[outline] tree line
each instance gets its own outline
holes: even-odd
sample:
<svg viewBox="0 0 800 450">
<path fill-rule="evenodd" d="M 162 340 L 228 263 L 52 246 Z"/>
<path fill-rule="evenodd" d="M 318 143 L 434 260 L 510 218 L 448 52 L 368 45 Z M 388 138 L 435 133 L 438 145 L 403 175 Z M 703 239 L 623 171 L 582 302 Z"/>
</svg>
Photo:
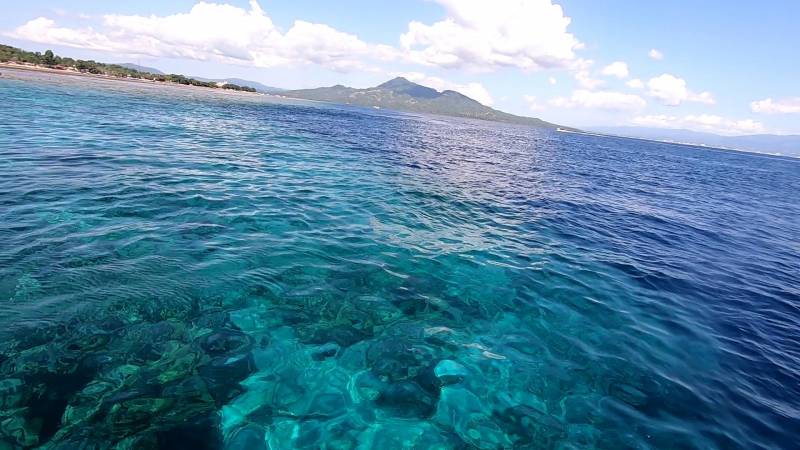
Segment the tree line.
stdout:
<svg viewBox="0 0 800 450">
<path fill-rule="evenodd" d="M 73 68 L 83 73 L 100 74 L 117 77 L 149 80 L 163 82 L 171 82 L 181 84 L 212 88 L 218 88 L 249 92 L 256 92 L 255 88 L 228 83 L 220 86 L 215 82 L 206 82 L 176 74 L 156 74 L 133 69 L 116 64 L 107 64 L 94 61 L 69 58 L 56 55 L 50 50 L 43 52 L 32 52 L 9 46 L 0 44 L 0 62 L 10 62 L 25 63 L 59 69 Z"/>
</svg>

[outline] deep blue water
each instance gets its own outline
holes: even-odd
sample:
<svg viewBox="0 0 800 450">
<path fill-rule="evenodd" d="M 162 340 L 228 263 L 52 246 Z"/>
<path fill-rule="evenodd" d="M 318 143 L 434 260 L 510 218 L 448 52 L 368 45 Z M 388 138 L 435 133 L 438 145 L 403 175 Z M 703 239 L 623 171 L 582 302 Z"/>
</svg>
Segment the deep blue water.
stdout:
<svg viewBox="0 0 800 450">
<path fill-rule="evenodd" d="M 800 161 L 646 142 L 558 133 L 513 126 L 274 100 L 259 96 L 3 71 L 0 96 L 0 447 L 91 448 L 365 449 L 456 448 L 751 449 L 796 448 L 800 438 Z"/>
</svg>

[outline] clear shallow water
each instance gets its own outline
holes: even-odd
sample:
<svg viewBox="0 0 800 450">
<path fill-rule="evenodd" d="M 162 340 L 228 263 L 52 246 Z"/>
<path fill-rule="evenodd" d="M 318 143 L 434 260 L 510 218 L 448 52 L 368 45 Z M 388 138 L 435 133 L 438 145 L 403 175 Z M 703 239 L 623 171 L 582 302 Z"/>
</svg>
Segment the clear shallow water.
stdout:
<svg viewBox="0 0 800 450">
<path fill-rule="evenodd" d="M 267 100 L 259 97 L 2 71 L 0 92 L 0 445 L 54 448 L 380 448 L 793 448 L 800 438 L 800 166 L 797 161 L 626 140 L 561 134 L 510 126 Z"/>
</svg>

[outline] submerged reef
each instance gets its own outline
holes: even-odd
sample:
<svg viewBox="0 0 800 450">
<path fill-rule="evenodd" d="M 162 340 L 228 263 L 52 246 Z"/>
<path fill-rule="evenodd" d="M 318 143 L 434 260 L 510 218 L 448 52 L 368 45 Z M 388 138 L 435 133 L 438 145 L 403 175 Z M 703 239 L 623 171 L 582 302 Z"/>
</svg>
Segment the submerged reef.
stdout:
<svg viewBox="0 0 800 450">
<path fill-rule="evenodd" d="M 579 446 L 624 445 L 617 434 L 601 433 L 602 426 L 609 426 L 604 410 L 618 403 L 632 409 L 646 408 L 655 401 L 668 402 L 666 386 L 634 370 L 619 380 L 588 369 L 589 358 L 575 343 L 561 342 L 555 333 L 548 349 L 532 344 L 539 339 L 523 330 L 518 311 L 476 309 L 464 299 L 477 295 L 478 283 L 467 292 L 447 291 L 441 283 L 414 278 L 388 279 L 379 271 L 353 273 L 349 278 L 327 273 L 323 290 L 310 287 L 321 272 L 292 269 L 282 275 L 285 285 L 296 286 L 277 295 L 263 285 L 184 303 L 164 300 L 123 308 L 112 306 L 90 319 L 73 320 L 58 326 L 21 329 L 3 345 L 0 390 L 0 438 L 9 448 L 88 449 L 189 448 L 193 449 L 436 448 L 449 449 L 550 448 L 567 441 Z M 485 335 L 459 328 L 468 313 L 476 325 Z M 563 363 L 547 363 L 556 351 Z"/>
</svg>

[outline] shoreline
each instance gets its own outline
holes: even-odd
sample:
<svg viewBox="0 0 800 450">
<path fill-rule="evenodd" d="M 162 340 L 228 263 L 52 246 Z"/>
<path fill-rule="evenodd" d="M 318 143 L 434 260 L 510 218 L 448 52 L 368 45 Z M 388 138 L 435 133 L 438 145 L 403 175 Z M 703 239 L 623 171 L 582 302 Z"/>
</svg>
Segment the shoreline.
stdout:
<svg viewBox="0 0 800 450">
<path fill-rule="evenodd" d="M 120 77 L 102 74 L 95 74 L 66 69 L 58 69 L 36 65 L 4 62 L 0 62 L 0 78 L 2 78 L 2 69 L 16 70 L 41 73 L 46 74 L 71 76 L 78 78 L 124 82 L 139 84 L 147 86 L 163 86 L 196 89 L 212 92 L 224 92 L 227 94 L 267 96 L 270 94 L 258 92 L 239 91 L 228 89 L 217 88 L 189 85 L 168 81 L 149 80 L 129 77 Z"/>
</svg>

